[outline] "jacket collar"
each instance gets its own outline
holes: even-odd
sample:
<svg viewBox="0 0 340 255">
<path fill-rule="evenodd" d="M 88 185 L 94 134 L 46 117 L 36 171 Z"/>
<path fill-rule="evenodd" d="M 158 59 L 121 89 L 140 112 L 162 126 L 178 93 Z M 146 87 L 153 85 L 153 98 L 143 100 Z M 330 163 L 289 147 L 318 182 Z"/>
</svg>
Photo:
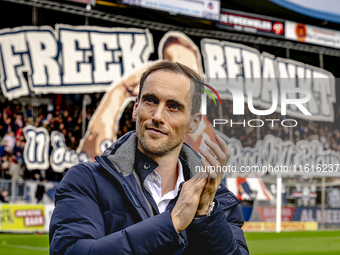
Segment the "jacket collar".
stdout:
<svg viewBox="0 0 340 255">
<path fill-rule="evenodd" d="M 112 145 L 104 151 L 103 156 L 107 156 L 107 159 L 113 164 L 117 171 L 125 177 L 131 175 L 135 170 L 135 157 L 137 146 L 138 139 L 135 131 L 131 131 L 119 139 Z M 196 173 L 196 166 L 201 166 L 200 157 L 198 153 L 193 150 L 190 146 L 184 143 L 181 150 L 180 155 L 180 159 L 186 163 L 190 170 L 190 178 Z"/>
</svg>

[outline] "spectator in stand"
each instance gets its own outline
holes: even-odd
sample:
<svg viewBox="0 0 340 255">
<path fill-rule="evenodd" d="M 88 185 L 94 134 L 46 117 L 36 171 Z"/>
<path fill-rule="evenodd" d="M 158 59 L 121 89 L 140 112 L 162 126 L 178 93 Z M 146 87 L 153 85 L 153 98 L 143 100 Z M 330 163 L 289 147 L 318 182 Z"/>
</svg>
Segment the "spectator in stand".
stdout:
<svg viewBox="0 0 340 255">
<path fill-rule="evenodd" d="M 23 128 L 21 127 L 19 127 L 16 132 L 15 136 L 16 140 L 17 141 L 21 139 L 22 136 L 23 138 Z"/>
<path fill-rule="evenodd" d="M 0 203 L 8 203 L 8 199 L 7 201 L 8 197 L 8 193 L 9 195 L 8 190 L 4 189 L 4 191 L 3 189 L 0 195 Z"/>
<path fill-rule="evenodd" d="M 65 122 L 65 125 L 67 129 L 71 130 L 73 127 L 73 121 L 72 116 L 68 116 Z"/>
<path fill-rule="evenodd" d="M 59 130 L 57 131 L 62 132 L 62 129 L 63 131 L 65 126 L 64 123 L 61 122 L 59 125 Z"/>
<path fill-rule="evenodd" d="M 10 176 L 8 171 L 10 166 L 10 162 L 9 160 L 10 156 L 8 155 L 4 155 L 6 156 L 2 157 L 1 170 L 1 178 L 4 179 L 10 179 Z"/>
<path fill-rule="evenodd" d="M 79 142 L 82 136 L 81 129 L 79 125 L 76 125 L 73 131 L 73 133 L 75 137 L 76 141 L 77 145 L 79 144 L 77 142 Z"/>
<path fill-rule="evenodd" d="M 33 108 L 30 104 L 29 106 L 26 106 L 26 117 L 27 119 L 31 117 L 33 117 L 33 112 L 32 114 L 33 110 Z"/>
<path fill-rule="evenodd" d="M 37 198 L 37 203 L 41 203 L 40 202 L 43 198 L 43 196 L 45 192 L 45 187 L 43 182 L 43 178 L 41 177 L 39 173 L 36 173 L 35 175 L 35 179 L 37 182 L 38 183 L 35 197 Z"/>
<path fill-rule="evenodd" d="M 51 129 L 50 122 L 46 119 L 42 121 L 42 126 L 40 126 L 46 128 L 49 134 L 50 134 L 52 130 Z"/>
<path fill-rule="evenodd" d="M 29 117 L 29 119 L 28 117 L 25 125 L 34 125 L 34 121 L 33 117 Z"/>
<path fill-rule="evenodd" d="M 47 117 L 46 115 L 46 120 L 49 120 L 47 121 L 52 122 L 53 118 L 53 116 L 52 112 L 48 112 Z"/>
<path fill-rule="evenodd" d="M 11 131 L 7 133 L 6 134 L 3 138 L 4 141 L 7 141 L 7 145 L 10 152 L 12 153 L 15 145 L 15 141 L 16 139 L 13 131 Z"/>
<path fill-rule="evenodd" d="M 6 119 L 4 123 L 4 129 L 5 133 L 7 133 L 13 131 L 14 129 L 12 121 L 12 118 L 10 117 L 6 117 Z"/>
<path fill-rule="evenodd" d="M 14 128 L 17 134 L 17 129 L 18 131 L 21 127 L 22 130 L 23 126 L 23 120 L 22 115 L 17 115 L 14 123 Z"/>
<path fill-rule="evenodd" d="M 11 151 L 10 153 L 10 150 L 7 145 L 8 144 L 7 140 L 3 140 L 2 145 L 0 147 L 0 158 L 1 158 L 6 155 L 10 155 Z"/>
<path fill-rule="evenodd" d="M 23 169 L 22 169 L 20 160 L 16 160 L 10 164 L 9 171 L 9 175 L 11 176 L 11 180 L 16 181 L 22 181 L 23 179 Z"/>
</svg>

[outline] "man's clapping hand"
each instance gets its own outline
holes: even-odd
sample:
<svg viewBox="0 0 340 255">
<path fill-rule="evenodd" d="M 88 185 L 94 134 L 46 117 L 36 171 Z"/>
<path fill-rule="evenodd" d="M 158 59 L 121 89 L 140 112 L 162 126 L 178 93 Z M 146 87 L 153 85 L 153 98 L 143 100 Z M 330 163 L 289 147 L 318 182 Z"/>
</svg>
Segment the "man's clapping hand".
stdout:
<svg viewBox="0 0 340 255">
<path fill-rule="evenodd" d="M 220 136 L 216 136 L 217 144 L 209 140 L 205 140 L 206 145 L 209 147 L 209 151 L 205 151 L 201 148 L 199 149 L 200 153 L 205 157 L 201 159 L 202 166 L 211 170 L 210 166 L 215 166 L 215 171 L 204 171 L 196 173 L 191 179 L 184 183 L 179 197 L 174 208 L 171 213 L 172 220 L 175 228 L 178 233 L 187 228 L 193 219 L 195 215 L 206 215 L 208 211 L 209 207 L 212 203 L 217 190 L 223 178 L 223 170 L 217 171 L 219 165 L 221 170 L 223 166 L 226 166 L 230 157 L 230 152 L 224 140 Z"/>
</svg>

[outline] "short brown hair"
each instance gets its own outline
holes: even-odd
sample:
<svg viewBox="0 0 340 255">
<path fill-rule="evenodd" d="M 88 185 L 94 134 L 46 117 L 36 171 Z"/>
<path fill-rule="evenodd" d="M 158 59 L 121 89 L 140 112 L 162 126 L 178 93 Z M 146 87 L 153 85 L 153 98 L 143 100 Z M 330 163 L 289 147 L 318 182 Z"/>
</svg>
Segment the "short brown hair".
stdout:
<svg viewBox="0 0 340 255">
<path fill-rule="evenodd" d="M 142 75 L 140 81 L 139 89 L 138 100 L 140 99 L 141 92 L 144 85 L 145 81 L 150 74 L 156 71 L 161 70 L 165 70 L 177 74 L 182 74 L 188 77 L 194 85 L 194 93 L 192 103 L 191 116 L 199 112 L 201 107 L 201 94 L 204 92 L 199 88 L 203 88 L 203 79 L 196 71 L 189 67 L 177 62 L 165 61 L 160 61 L 153 65 L 148 68 Z"/>
</svg>

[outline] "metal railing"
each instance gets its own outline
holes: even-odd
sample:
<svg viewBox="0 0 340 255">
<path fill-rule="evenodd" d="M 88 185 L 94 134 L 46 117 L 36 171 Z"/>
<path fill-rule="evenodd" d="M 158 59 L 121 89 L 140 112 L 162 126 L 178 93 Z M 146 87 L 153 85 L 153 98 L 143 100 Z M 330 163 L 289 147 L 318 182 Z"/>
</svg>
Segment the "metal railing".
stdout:
<svg viewBox="0 0 340 255">
<path fill-rule="evenodd" d="M 24 180 L 20 180 L 18 181 L 12 180 L 0 179 L 0 192 L 4 191 L 2 190 L 6 190 L 8 191 L 8 195 L 9 201 L 14 203 L 18 200 L 22 200 L 26 199 L 27 193 L 27 188 Z"/>
</svg>

